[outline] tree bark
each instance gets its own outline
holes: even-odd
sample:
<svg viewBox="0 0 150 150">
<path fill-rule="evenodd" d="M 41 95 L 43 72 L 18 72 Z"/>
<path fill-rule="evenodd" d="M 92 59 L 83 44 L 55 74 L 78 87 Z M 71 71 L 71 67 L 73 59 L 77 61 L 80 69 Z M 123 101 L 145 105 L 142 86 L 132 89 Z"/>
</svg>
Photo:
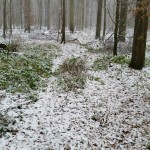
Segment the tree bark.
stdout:
<svg viewBox="0 0 150 150">
<path fill-rule="evenodd" d="M 43 11 L 42 0 L 38 0 L 39 10 L 39 27 L 41 31 L 42 23 L 42 13 Z"/>
<path fill-rule="evenodd" d="M 137 0 L 137 2 L 136 9 L 137 7 L 135 19 L 134 34 L 133 42 L 132 55 L 131 61 L 129 65 L 129 67 L 133 68 L 134 69 L 139 69 L 139 70 L 143 68 L 144 67 L 145 59 L 145 55 L 146 43 L 147 37 L 148 21 L 148 6 L 150 2 L 149 0 L 146 2 L 145 0 L 145 4 L 143 0 Z"/>
<path fill-rule="evenodd" d="M 103 40 L 104 40 L 106 32 L 106 0 L 104 0 L 104 18 L 103 31 Z"/>
<path fill-rule="evenodd" d="M 102 8 L 103 0 L 98 0 L 98 5 L 97 18 L 96 32 L 95 38 L 97 39 L 100 39 L 101 25 L 102 12 Z"/>
<path fill-rule="evenodd" d="M 118 31 L 119 23 L 119 19 L 120 11 L 119 13 L 120 5 L 120 0 L 117 0 L 116 13 L 115 27 L 114 34 L 114 43 L 113 56 L 117 56 L 117 52 L 118 40 Z"/>
<path fill-rule="evenodd" d="M 65 18 L 66 20 L 65 16 L 66 18 L 66 14 L 65 11 L 66 13 L 65 6 L 65 0 L 62 0 L 62 35 L 61 44 L 64 43 L 65 45 L 65 28 L 66 21 Z"/>
<path fill-rule="evenodd" d="M 85 17 L 85 28 L 88 28 L 89 18 L 88 19 L 89 13 L 89 0 L 86 0 L 86 5 L 85 3 L 86 7 L 86 11 L 85 14 L 86 12 Z"/>
<path fill-rule="evenodd" d="M 47 28 L 49 31 L 50 27 L 50 0 L 47 0 Z"/>
<path fill-rule="evenodd" d="M 84 17 L 85 13 L 84 14 L 85 10 L 85 4 L 84 0 L 81 0 L 81 8 L 82 12 L 81 21 L 81 29 L 84 30 L 84 21 L 85 21 Z"/>
<path fill-rule="evenodd" d="M 6 0 L 3 0 L 3 38 L 6 38 L 6 31 L 7 27 L 6 18 Z"/>
<path fill-rule="evenodd" d="M 22 7 L 23 3 L 22 0 L 20 0 L 19 3 L 19 7 L 20 19 L 20 25 L 22 30 L 23 28 L 23 22 L 22 18 L 23 10 L 23 5 Z"/>
<path fill-rule="evenodd" d="M 9 22 L 10 20 L 9 24 L 10 28 L 10 37 L 12 34 L 12 0 L 10 0 L 10 17 Z"/>
<path fill-rule="evenodd" d="M 31 22 L 30 24 L 31 20 L 31 18 L 30 14 L 31 16 L 30 11 L 31 11 L 30 4 L 30 0 L 24 0 L 24 4 L 25 2 L 24 7 L 24 13 L 25 17 L 24 15 L 25 19 L 25 30 L 23 31 L 28 31 L 29 34 L 30 32 L 30 26 Z"/>
<path fill-rule="evenodd" d="M 72 33 L 74 33 L 74 0 L 69 0 L 70 2 L 70 10 L 69 8 L 70 12 L 70 22 L 69 26 L 71 34 Z"/>
<path fill-rule="evenodd" d="M 126 23 L 127 19 L 128 5 L 128 0 L 121 0 L 121 7 L 120 16 L 119 31 L 118 41 L 120 41 L 125 42 L 126 32 Z"/>
</svg>

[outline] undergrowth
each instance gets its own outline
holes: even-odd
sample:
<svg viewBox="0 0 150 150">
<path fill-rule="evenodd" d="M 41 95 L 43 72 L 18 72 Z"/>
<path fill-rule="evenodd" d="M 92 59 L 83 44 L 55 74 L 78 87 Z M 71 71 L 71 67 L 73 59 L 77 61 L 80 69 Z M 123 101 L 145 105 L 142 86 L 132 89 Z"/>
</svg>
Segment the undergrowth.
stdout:
<svg viewBox="0 0 150 150">
<path fill-rule="evenodd" d="M 48 44 L 50 45 L 45 45 L 51 50 L 55 50 L 53 49 L 59 50 L 60 49 L 59 46 L 58 46 L 54 44 Z"/>
<path fill-rule="evenodd" d="M 8 57 L 6 53 L 0 53 L 0 90 L 7 90 L 7 92 L 28 92 L 32 90 L 36 90 L 40 87 L 44 85 L 46 85 L 46 83 L 43 79 L 48 77 L 52 74 L 51 71 L 51 67 L 52 65 L 51 60 L 44 58 L 44 59 L 41 57 L 35 57 L 37 56 L 32 57 L 23 55 L 15 55 L 12 53 L 10 53 Z"/>
<path fill-rule="evenodd" d="M 127 56 L 123 55 L 118 56 L 112 57 L 108 56 L 104 56 L 100 58 L 97 58 L 94 62 L 92 68 L 95 70 L 93 71 L 103 70 L 107 70 L 109 66 L 110 63 L 113 63 L 122 65 L 129 64 L 130 60 Z"/>
<path fill-rule="evenodd" d="M 97 47 L 98 48 L 92 48 L 94 47 L 84 44 L 86 45 L 82 45 L 84 48 L 88 50 L 88 52 L 93 53 L 100 53 L 101 51 L 101 49 Z"/>
<path fill-rule="evenodd" d="M 0 112 L 0 139 L 6 132 L 10 131 L 8 132 L 15 132 L 15 130 L 9 129 L 9 125 L 12 124 L 14 125 L 16 122 L 16 121 L 11 119 L 6 115 L 2 115 Z"/>
<path fill-rule="evenodd" d="M 31 47 L 31 45 L 27 46 L 29 45 L 25 45 L 24 44 L 23 51 L 26 55 L 34 57 L 34 56 L 38 57 L 42 58 L 41 57 L 45 59 L 45 58 L 47 59 L 51 59 L 57 57 L 57 52 L 61 51 L 60 50 L 60 47 L 56 45 L 52 44 L 46 45 L 48 44 L 44 44 L 38 45 L 36 44 L 35 46 L 34 43 Z"/>
<path fill-rule="evenodd" d="M 94 70 L 95 71 L 102 70 L 106 70 L 108 67 L 110 61 L 110 57 L 106 56 L 104 56 L 100 58 L 97 58 L 94 62 L 92 67 Z"/>
<path fill-rule="evenodd" d="M 119 55 L 121 56 L 116 56 L 111 59 L 111 62 L 118 64 L 124 65 L 122 64 L 129 64 L 130 61 L 128 57 L 124 55 Z"/>
<path fill-rule="evenodd" d="M 150 52 L 150 45 L 148 45 L 146 49 L 147 52 Z"/>
<path fill-rule="evenodd" d="M 85 61 L 80 58 L 70 58 L 72 59 L 67 59 L 59 66 L 59 70 L 58 85 L 59 85 L 64 89 L 62 90 L 69 91 L 76 91 L 78 89 L 83 89 L 86 81 L 87 76 L 86 75 L 86 68 Z"/>
<path fill-rule="evenodd" d="M 105 84 L 103 80 L 101 78 L 92 76 L 89 76 L 88 79 L 92 81 L 96 81 L 101 83 L 103 86 Z"/>
<path fill-rule="evenodd" d="M 145 61 L 145 65 L 146 67 L 150 67 L 150 58 L 146 58 Z"/>
</svg>

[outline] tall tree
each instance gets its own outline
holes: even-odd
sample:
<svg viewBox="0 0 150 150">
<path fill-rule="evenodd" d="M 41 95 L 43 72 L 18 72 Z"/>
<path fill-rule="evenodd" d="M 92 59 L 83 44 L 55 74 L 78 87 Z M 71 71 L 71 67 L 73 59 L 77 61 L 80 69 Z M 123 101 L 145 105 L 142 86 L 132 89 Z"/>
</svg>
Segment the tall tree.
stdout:
<svg viewBox="0 0 150 150">
<path fill-rule="evenodd" d="M 30 6 L 31 8 L 30 4 L 31 6 L 30 1 L 31 0 L 24 0 L 24 13 L 25 17 L 24 15 L 25 19 L 25 31 L 28 31 L 29 34 L 30 32 L 31 18 L 31 11 L 30 13 L 31 9 Z"/>
<path fill-rule="evenodd" d="M 77 29 L 80 30 L 82 29 L 82 1 L 81 0 L 77 0 L 77 3 L 75 3 L 79 5 L 76 5 L 77 9 L 76 12 L 77 10 Z"/>
<path fill-rule="evenodd" d="M 65 29 L 66 19 L 66 15 L 65 4 L 65 0 L 62 0 L 62 35 L 61 44 L 64 43 L 65 45 Z"/>
<path fill-rule="evenodd" d="M 23 1 L 21 0 L 19 2 L 19 8 L 20 18 L 19 16 L 20 20 L 20 24 L 22 30 L 23 27 L 23 21 L 22 17 L 23 11 Z"/>
<path fill-rule="evenodd" d="M 120 17 L 119 29 L 119 33 L 118 40 L 124 42 L 125 42 L 125 40 L 126 34 L 125 36 L 126 32 L 126 25 L 127 19 L 128 5 L 128 0 L 121 0 L 121 4 Z"/>
<path fill-rule="evenodd" d="M 106 30 L 106 0 L 104 0 L 104 18 L 103 31 L 103 39 L 104 41 Z"/>
<path fill-rule="evenodd" d="M 132 56 L 131 61 L 129 65 L 129 67 L 133 68 L 134 69 L 142 69 L 144 67 L 145 59 L 145 55 L 146 43 L 147 37 L 148 21 L 148 6 L 150 2 L 150 0 L 137 0 L 135 15 L 135 19 L 134 34 L 133 41 Z"/>
<path fill-rule="evenodd" d="M 6 0 L 3 0 L 3 38 L 6 38 L 6 31 L 7 27 L 6 18 Z"/>
<path fill-rule="evenodd" d="M 84 24 L 85 18 L 84 20 L 85 12 L 85 1 L 83 0 L 81 0 L 81 8 L 82 12 L 81 19 L 81 29 L 84 30 Z"/>
<path fill-rule="evenodd" d="M 47 0 L 47 28 L 49 31 L 50 27 L 50 0 Z"/>
<path fill-rule="evenodd" d="M 74 0 L 69 0 L 70 4 L 69 7 L 70 5 L 70 10 L 69 8 L 70 14 L 70 22 L 69 26 L 71 34 L 72 33 L 74 33 Z"/>
<path fill-rule="evenodd" d="M 10 37 L 12 34 L 12 0 L 10 0 L 10 5 L 9 3 L 10 9 L 9 7 L 10 11 L 9 9 L 10 13 L 9 23 L 10 33 Z"/>
<path fill-rule="evenodd" d="M 89 17 L 88 19 L 89 13 L 89 0 L 84 1 L 86 2 L 85 7 L 86 11 L 85 12 L 85 28 L 89 27 L 88 26 Z"/>
<path fill-rule="evenodd" d="M 43 2 L 42 4 L 43 1 L 42 0 L 38 0 L 39 12 L 39 27 L 41 30 L 42 24 L 42 18 L 43 8 L 43 4 L 42 6 Z"/>
<path fill-rule="evenodd" d="M 96 31 L 96 33 L 95 38 L 98 39 L 99 38 L 100 39 L 101 25 L 102 12 L 102 8 L 103 0 L 98 0 L 98 5 L 97 18 Z"/>
<path fill-rule="evenodd" d="M 119 22 L 120 10 L 119 12 L 120 6 L 120 0 L 117 0 L 116 13 L 115 25 L 114 36 L 114 43 L 113 56 L 117 56 L 117 52 L 118 40 L 118 32 Z"/>
</svg>

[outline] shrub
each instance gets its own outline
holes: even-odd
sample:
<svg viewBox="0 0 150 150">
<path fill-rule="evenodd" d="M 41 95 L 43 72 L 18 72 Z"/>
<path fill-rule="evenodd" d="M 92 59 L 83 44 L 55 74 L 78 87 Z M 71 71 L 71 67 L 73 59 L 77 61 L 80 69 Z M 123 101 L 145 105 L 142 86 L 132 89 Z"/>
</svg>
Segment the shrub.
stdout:
<svg viewBox="0 0 150 150">
<path fill-rule="evenodd" d="M 9 43 L 11 44 L 7 44 L 7 50 L 10 52 L 18 52 L 19 50 L 20 45 L 17 43 Z"/>
<path fill-rule="evenodd" d="M 8 130 L 9 132 L 9 124 L 14 124 L 17 122 L 14 120 L 10 119 L 10 117 L 6 115 L 4 115 L 0 113 L 0 139 Z"/>
<path fill-rule="evenodd" d="M 16 36 L 11 37 L 11 40 L 9 44 L 7 44 L 7 50 L 10 52 L 19 52 L 22 44 L 23 42 L 22 38 L 18 35 L 19 36 L 14 35 Z"/>
<path fill-rule="evenodd" d="M 60 65 L 59 69 L 61 72 L 62 73 L 68 72 L 68 73 L 72 75 L 76 75 L 81 74 L 81 73 L 86 71 L 85 62 L 85 61 L 79 58 L 70 58 L 72 59 L 67 59 L 62 63 L 64 64 Z"/>
<path fill-rule="evenodd" d="M 56 50 L 60 49 L 60 47 L 54 44 L 50 44 L 46 46 L 51 50 L 58 49 Z"/>
<path fill-rule="evenodd" d="M 111 59 L 112 62 L 118 64 L 123 64 L 121 65 L 125 64 L 129 64 L 129 58 L 127 58 L 127 56 L 122 55 L 120 56 L 116 56 Z"/>
<path fill-rule="evenodd" d="M 51 68 L 52 64 L 50 60 L 45 60 L 35 57 L 34 58 L 27 56 L 29 57 L 22 55 L 23 56 L 17 55 L 16 56 L 12 54 L 7 58 L 7 54 L 5 53 L 0 53 L 1 60 L 0 61 L 0 73 L 1 71 L 0 78 L 0 90 L 4 90 L 5 89 L 9 92 L 28 92 L 32 90 L 36 90 L 40 87 L 41 87 L 43 80 L 44 82 L 43 78 L 47 78 L 48 77 L 52 74 L 51 72 Z"/>
<path fill-rule="evenodd" d="M 146 58 L 145 61 L 145 65 L 146 67 L 150 67 L 150 59 L 148 58 Z"/>
<path fill-rule="evenodd" d="M 108 67 L 110 61 L 110 57 L 104 56 L 101 58 L 97 58 L 94 62 L 92 67 L 94 70 L 95 71 L 102 70 L 106 70 Z"/>
<path fill-rule="evenodd" d="M 83 89 L 86 81 L 86 70 L 85 61 L 79 58 L 73 58 L 69 59 L 66 59 L 63 63 L 63 64 L 59 66 L 59 72 L 58 85 L 59 85 L 66 91 L 76 91 L 78 89 Z"/>
<path fill-rule="evenodd" d="M 68 91 L 74 91 L 74 92 L 78 89 L 84 89 L 84 87 L 86 80 L 86 75 L 84 74 L 79 75 L 79 74 L 75 76 L 69 75 L 63 74 L 65 75 L 60 76 L 58 81 L 58 85 L 59 85 L 61 86 L 63 90 L 67 92 Z"/>
<path fill-rule="evenodd" d="M 89 51 L 87 52 L 93 53 L 97 53 L 101 52 L 101 48 L 98 48 L 98 46 L 94 48 L 92 46 L 88 45 L 82 45 Z"/>
</svg>

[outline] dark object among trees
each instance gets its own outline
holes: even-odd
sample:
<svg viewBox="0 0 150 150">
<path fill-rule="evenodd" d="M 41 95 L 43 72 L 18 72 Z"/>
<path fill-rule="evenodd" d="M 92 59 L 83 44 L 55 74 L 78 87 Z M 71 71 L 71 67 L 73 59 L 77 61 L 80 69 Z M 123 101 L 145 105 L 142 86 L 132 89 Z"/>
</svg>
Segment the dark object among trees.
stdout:
<svg viewBox="0 0 150 150">
<path fill-rule="evenodd" d="M 0 43 L 0 49 L 7 50 L 7 45 L 6 45 L 2 43 Z"/>
<path fill-rule="evenodd" d="M 117 56 L 117 52 L 118 40 L 118 36 L 119 22 L 120 11 L 119 13 L 120 6 L 120 0 L 117 0 L 116 13 L 115 27 L 114 34 L 114 43 L 113 56 Z"/>
<path fill-rule="evenodd" d="M 69 26 L 71 34 L 72 33 L 74 33 L 74 0 L 70 0 L 69 3 L 70 1 L 70 22 Z"/>
<path fill-rule="evenodd" d="M 24 8 L 25 6 L 24 11 L 24 18 L 25 24 L 25 28 L 24 32 L 28 31 L 29 34 L 30 32 L 31 18 L 31 14 L 30 10 L 31 12 L 30 8 L 31 10 L 30 5 L 30 0 L 25 0 L 24 3 Z"/>
<path fill-rule="evenodd" d="M 65 0 L 62 0 L 62 35 L 61 44 L 64 43 L 65 45 L 65 29 L 66 19 L 65 14 L 66 16 L 65 9 Z"/>
<path fill-rule="evenodd" d="M 128 0 L 121 0 L 121 4 L 120 17 L 119 30 L 119 34 L 118 41 L 120 41 L 125 42 L 126 38 L 125 40 L 126 34 L 126 25 L 127 19 L 128 5 Z"/>
<path fill-rule="evenodd" d="M 106 32 L 106 0 L 104 0 L 104 18 L 103 31 L 103 40 L 104 40 Z"/>
<path fill-rule="evenodd" d="M 7 4 L 6 0 L 3 0 L 3 38 L 6 38 L 6 31 L 7 27 L 6 18 L 6 12 L 7 14 L 6 9 L 6 4 Z"/>
<path fill-rule="evenodd" d="M 102 8 L 103 0 L 98 0 L 98 8 L 97 15 L 97 19 L 96 32 L 95 39 L 100 39 L 101 27 L 102 11 Z"/>
<path fill-rule="evenodd" d="M 10 0 L 10 2 L 9 6 L 10 8 L 9 7 L 10 12 L 9 24 L 10 34 L 11 37 L 12 33 L 12 0 Z"/>
<path fill-rule="evenodd" d="M 145 55 L 146 43 L 147 37 L 148 21 L 148 9 L 149 1 L 137 0 L 137 4 L 136 7 L 137 9 L 135 13 L 136 13 L 135 19 L 134 34 L 133 42 L 132 55 L 131 62 L 129 66 L 130 67 L 134 69 L 142 69 L 144 67 L 145 59 Z"/>
</svg>

